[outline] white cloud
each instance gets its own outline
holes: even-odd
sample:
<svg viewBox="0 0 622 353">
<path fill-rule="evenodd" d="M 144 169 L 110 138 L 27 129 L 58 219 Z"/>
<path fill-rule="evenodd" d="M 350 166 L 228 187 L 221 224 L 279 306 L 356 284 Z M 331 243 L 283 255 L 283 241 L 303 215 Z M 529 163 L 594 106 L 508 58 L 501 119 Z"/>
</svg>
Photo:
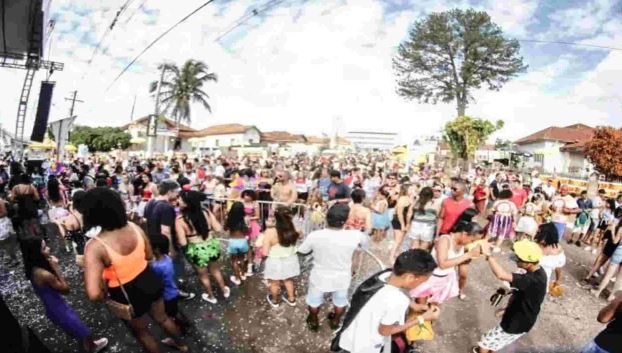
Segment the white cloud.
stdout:
<svg viewBox="0 0 622 353">
<path fill-rule="evenodd" d="M 391 60 L 396 46 L 405 35 L 410 24 L 423 13 L 449 8 L 456 4 L 423 3 L 387 18 L 381 2 L 373 0 L 328 1 L 304 3 L 286 2 L 261 20 L 255 19 L 226 38 L 224 47 L 212 41 L 232 26 L 256 1 L 235 1 L 222 8 L 208 7 L 179 27 L 145 54 L 111 89 L 105 90 L 122 68 L 117 58 L 131 59 L 155 37 L 198 5 L 184 1 L 149 0 L 146 5 L 151 9 L 158 9 L 156 25 L 149 25 L 154 16 L 139 11 L 126 26 L 121 20 L 105 41 L 108 55 L 101 54 L 87 67 L 92 50 L 80 43 L 81 33 L 70 32 L 73 25 L 94 31 L 98 40 L 117 10 L 117 1 L 94 6 L 96 12 L 86 17 L 64 12 L 65 17 L 55 30 L 67 34 L 53 43 L 52 59 L 66 62 L 65 70 L 54 74 L 53 79 L 57 81 L 51 120 L 66 116 L 69 103 L 63 100 L 75 88 L 85 103 L 78 105 L 79 123 L 95 125 L 119 125 L 128 122 L 133 99 L 137 94 L 136 117 L 153 112 L 153 102 L 147 92 L 148 83 L 158 77 L 157 64 L 165 60 L 180 63 L 189 58 L 204 60 L 219 77 L 219 82 L 205 87 L 212 98 L 212 116 L 197 106 L 193 114 L 194 126 L 199 127 L 217 123 L 237 122 L 256 125 L 265 130 L 280 129 L 314 134 L 331 131 L 333 119 L 343 118 L 345 130 L 362 129 L 398 131 L 407 136 L 435 131 L 456 114 L 453 104 L 425 105 L 405 101 L 396 95 Z M 499 135 L 515 138 L 549 125 L 583 121 L 589 123 L 619 123 L 620 105 L 612 103 L 611 96 L 620 90 L 620 57 L 611 54 L 564 97 L 549 94 L 546 89 L 565 73 L 576 57 L 564 56 L 547 66 L 529 73 L 510 83 L 499 92 L 477 91 L 478 102 L 468 109 L 469 114 L 495 120 L 504 119 L 508 125 Z M 506 3 L 490 0 L 483 5 L 490 13 L 493 19 L 512 35 L 522 35 L 533 18 L 537 3 L 528 0 Z M 1 93 L 0 98 L 0 119 L 12 131 L 23 71 L 0 70 Z M 30 105 L 29 124 L 34 120 L 34 104 Z M 39 88 L 35 86 L 30 101 L 34 103 Z M 70 1 L 53 2 L 56 9 Z"/>
</svg>

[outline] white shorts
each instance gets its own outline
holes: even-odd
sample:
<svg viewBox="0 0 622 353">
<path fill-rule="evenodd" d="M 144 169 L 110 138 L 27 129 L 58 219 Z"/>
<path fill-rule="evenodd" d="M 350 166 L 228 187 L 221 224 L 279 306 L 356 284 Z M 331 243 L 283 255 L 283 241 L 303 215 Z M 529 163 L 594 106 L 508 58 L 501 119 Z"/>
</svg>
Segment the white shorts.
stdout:
<svg viewBox="0 0 622 353">
<path fill-rule="evenodd" d="M 411 227 L 408 235 L 410 239 L 415 240 L 419 240 L 428 242 L 432 242 L 434 238 L 436 230 L 436 225 L 435 223 L 411 221 Z"/>
<path fill-rule="evenodd" d="M 524 333 L 518 334 L 514 334 L 506 333 L 499 325 L 483 335 L 479 343 L 478 344 L 481 348 L 493 351 L 498 351 L 511 344 L 524 335 Z"/>
</svg>

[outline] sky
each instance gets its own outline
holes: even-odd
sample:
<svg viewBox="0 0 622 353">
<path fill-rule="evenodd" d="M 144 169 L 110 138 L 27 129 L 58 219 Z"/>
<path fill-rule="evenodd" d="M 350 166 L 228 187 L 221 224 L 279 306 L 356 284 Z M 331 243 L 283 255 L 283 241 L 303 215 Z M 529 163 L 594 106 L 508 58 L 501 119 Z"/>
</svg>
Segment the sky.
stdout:
<svg viewBox="0 0 622 353">
<path fill-rule="evenodd" d="M 129 122 L 135 98 L 134 119 L 154 112 L 154 100 L 148 91 L 149 83 L 159 78 L 158 63 L 169 62 L 180 65 L 189 58 L 204 61 L 219 80 L 204 87 L 210 97 L 211 114 L 200 106 L 193 106 L 191 126 L 198 128 L 225 123 L 253 124 L 263 131 L 286 130 L 293 133 L 316 134 L 359 130 L 398 132 L 405 142 L 416 136 L 438 133 L 446 122 L 456 116 L 455 104 L 421 104 L 403 99 L 396 94 L 395 74 L 391 65 L 397 47 L 406 37 L 410 26 L 430 13 L 454 8 L 486 10 L 509 38 L 550 41 L 562 41 L 622 48 L 622 0 L 555 1 L 551 0 L 446 0 L 442 1 L 420 0 L 216 0 L 175 29 L 151 48 L 113 85 L 114 79 L 128 63 L 156 37 L 200 5 L 205 0 L 104 0 L 98 1 L 52 0 L 50 17 L 56 22 L 46 59 L 65 63 L 65 69 L 52 75 L 50 79 L 56 82 L 50 121 L 68 116 L 69 103 L 66 99 L 75 89 L 83 103 L 76 103 L 77 124 L 97 126 L 119 126 Z M 564 126 L 576 123 L 622 126 L 622 51 L 587 47 L 521 42 L 521 54 L 529 68 L 497 92 L 482 89 L 473 93 L 476 101 L 467 108 L 467 115 L 505 122 L 505 127 L 492 137 L 514 140 L 549 126 Z M 0 68 L 0 124 L 13 132 L 24 71 Z M 29 134 L 34 119 L 40 80 L 45 80 L 45 71 L 38 71 L 31 95 L 25 135 Z M 99 50 L 90 61 L 96 46 L 125 2 L 127 6 L 102 42 Z M 217 39 L 246 17 L 251 17 L 221 39 Z M 259 11 L 259 16 L 248 16 L 254 9 Z"/>
</svg>

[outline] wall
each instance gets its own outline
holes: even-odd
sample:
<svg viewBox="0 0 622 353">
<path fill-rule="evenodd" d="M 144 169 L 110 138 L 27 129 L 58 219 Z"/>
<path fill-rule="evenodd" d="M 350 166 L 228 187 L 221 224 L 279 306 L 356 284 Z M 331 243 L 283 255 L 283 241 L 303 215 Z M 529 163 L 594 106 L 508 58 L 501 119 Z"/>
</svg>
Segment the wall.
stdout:
<svg viewBox="0 0 622 353">
<path fill-rule="evenodd" d="M 526 163 L 526 167 L 530 168 L 533 167 L 541 167 L 545 172 L 552 173 L 559 173 L 563 172 L 565 163 L 563 153 L 559 151 L 559 148 L 563 146 L 563 143 L 552 141 L 540 141 L 517 146 L 518 151 L 534 155 L 539 154 L 543 155 L 543 161 L 540 163 L 535 161 L 535 156 L 532 156 Z"/>
<path fill-rule="evenodd" d="M 255 129 L 256 128 L 252 128 L 247 131 L 246 132 L 243 137 L 244 140 L 244 144 L 253 144 L 260 143 L 261 138 L 259 130 Z"/>
<path fill-rule="evenodd" d="M 587 177 L 593 170 L 593 166 L 585 157 L 582 153 L 570 152 L 563 152 L 564 160 L 564 168 L 563 173 L 574 176 L 581 177 Z"/>
</svg>

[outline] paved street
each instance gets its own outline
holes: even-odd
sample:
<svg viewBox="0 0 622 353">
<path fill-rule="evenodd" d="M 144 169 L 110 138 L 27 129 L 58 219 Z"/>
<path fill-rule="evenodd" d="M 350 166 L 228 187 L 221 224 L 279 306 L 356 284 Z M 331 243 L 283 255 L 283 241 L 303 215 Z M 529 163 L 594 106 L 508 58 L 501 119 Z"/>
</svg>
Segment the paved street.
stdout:
<svg viewBox="0 0 622 353">
<path fill-rule="evenodd" d="M 259 277 L 254 276 L 241 287 L 234 289 L 230 299 L 226 304 L 221 300 L 218 305 L 207 304 L 196 298 L 189 302 L 182 302 L 181 307 L 194 323 L 194 327 L 187 336 L 192 352 L 243 353 L 307 353 L 328 351 L 331 332 L 324 321 L 318 334 L 309 333 L 305 326 L 306 308 L 302 297 L 295 308 L 283 305 L 276 309 L 271 309 L 265 301 L 266 288 Z M 576 285 L 577 279 L 585 273 L 587 263 L 592 260 L 592 255 L 574 246 L 564 245 L 569 261 L 564 270 L 564 284 L 566 292 L 563 298 L 546 300 L 536 327 L 507 353 L 575 352 L 601 329 L 595 318 L 598 311 L 605 303 L 603 299 L 597 300 Z M 493 315 L 493 309 L 488 303 L 488 299 L 499 284 L 492 276 L 484 261 L 474 261 L 470 268 L 466 302 L 454 299 L 443 306 L 441 320 L 434 325 L 436 339 L 418 346 L 421 352 L 466 352 L 485 330 L 492 328 L 497 322 Z M 8 272 L 3 269 L 0 275 L 0 284 L 3 295 L 8 295 L 7 303 L 18 316 L 21 322 L 29 324 L 53 351 L 71 353 L 79 351 L 77 345 L 68 337 L 49 323 L 42 312 L 42 307 L 24 278 L 20 269 L 16 272 Z M 103 336 L 110 338 L 111 345 L 108 351 L 130 353 L 141 352 L 136 342 L 119 320 L 113 319 L 102 305 L 88 302 L 80 285 L 81 275 L 74 266 L 63 265 L 63 270 L 72 285 L 72 293 L 66 298 L 98 337 Z M 359 272 L 353 282 L 358 283 L 368 274 L 378 270 L 378 265 L 368 256 L 364 256 Z M 372 251 L 384 260 L 388 257 L 387 243 L 372 246 Z M 52 247 L 64 265 L 72 260 L 59 249 L 60 244 L 52 238 Z M 298 293 L 306 293 L 306 279 L 298 282 Z M 195 293 L 199 293 L 197 280 L 192 277 L 191 286 Z M 308 273 L 309 265 L 303 265 L 304 278 Z M 151 327 L 159 336 L 163 337 L 158 328 Z M 510 266 L 508 260 L 503 260 L 504 265 Z"/>
</svg>

